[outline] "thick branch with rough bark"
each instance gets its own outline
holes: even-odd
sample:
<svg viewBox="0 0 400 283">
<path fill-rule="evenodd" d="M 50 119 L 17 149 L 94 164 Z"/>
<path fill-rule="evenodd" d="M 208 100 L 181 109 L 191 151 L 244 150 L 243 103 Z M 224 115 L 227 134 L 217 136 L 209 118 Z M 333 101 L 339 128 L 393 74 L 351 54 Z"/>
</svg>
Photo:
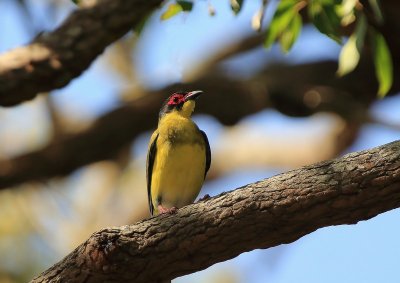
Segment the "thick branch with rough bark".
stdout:
<svg viewBox="0 0 400 283">
<path fill-rule="evenodd" d="M 234 257 L 244 252 L 260 248 L 267 248 L 291 242 L 322 227 L 344 224 L 352 224 L 368 219 L 388 210 L 400 207 L 400 140 L 373 149 L 349 154 L 343 157 L 294 170 L 237 189 L 180 209 L 176 215 L 165 215 L 151 218 L 133 225 L 104 229 L 94 234 L 64 259 L 37 277 L 31 282 L 160 282 L 207 268 L 211 265 Z"/>
<path fill-rule="evenodd" d="M 15 49 L 0 56 L 0 106 L 12 106 L 33 98 L 39 93 L 63 87 L 89 67 L 93 60 L 110 44 L 128 32 L 153 10 L 161 4 L 162 0 L 99 0 L 94 6 L 77 10 L 69 16 L 65 22 L 57 29 L 49 33 L 45 33 L 39 36 L 29 45 Z"/>
</svg>

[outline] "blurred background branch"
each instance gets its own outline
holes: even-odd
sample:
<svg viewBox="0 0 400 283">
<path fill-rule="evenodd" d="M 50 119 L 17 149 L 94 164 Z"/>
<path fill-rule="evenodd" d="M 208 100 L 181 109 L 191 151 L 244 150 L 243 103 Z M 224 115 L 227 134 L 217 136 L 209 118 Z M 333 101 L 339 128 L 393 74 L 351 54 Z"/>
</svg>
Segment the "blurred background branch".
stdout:
<svg viewBox="0 0 400 283">
<path fill-rule="evenodd" d="M 144 16 L 148 14 L 160 4 L 162 0 L 137 0 L 128 2 L 117 0 L 96 1 L 95 5 L 88 6 L 73 12 L 60 27 L 49 33 L 45 32 L 38 35 L 29 45 L 12 50 L 0 56 L 0 106 L 12 106 L 33 98 L 40 92 L 48 91 L 58 88 L 63 87 L 89 67 L 93 60 L 110 44 L 125 34 L 142 21 Z"/>
</svg>

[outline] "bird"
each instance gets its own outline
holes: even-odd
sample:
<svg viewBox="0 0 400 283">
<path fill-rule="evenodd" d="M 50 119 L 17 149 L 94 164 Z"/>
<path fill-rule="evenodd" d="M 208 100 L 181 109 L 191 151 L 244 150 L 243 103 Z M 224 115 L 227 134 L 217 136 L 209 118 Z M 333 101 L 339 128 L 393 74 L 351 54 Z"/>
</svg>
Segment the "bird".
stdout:
<svg viewBox="0 0 400 283">
<path fill-rule="evenodd" d="M 151 215 L 166 214 L 173 214 L 180 208 L 194 202 L 200 191 L 211 164 L 211 151 L 207 135 L 192 121 L 191 116 L 195 108 L 196 99 L 204 92 L 197 90 L 188 92 L 180 91 L 174 93 L 167 98 L 160 109 L 157 129 L 153 133 L 150 139 L 147 156 L 146 169 L 148 200 Z"/>
</svg>

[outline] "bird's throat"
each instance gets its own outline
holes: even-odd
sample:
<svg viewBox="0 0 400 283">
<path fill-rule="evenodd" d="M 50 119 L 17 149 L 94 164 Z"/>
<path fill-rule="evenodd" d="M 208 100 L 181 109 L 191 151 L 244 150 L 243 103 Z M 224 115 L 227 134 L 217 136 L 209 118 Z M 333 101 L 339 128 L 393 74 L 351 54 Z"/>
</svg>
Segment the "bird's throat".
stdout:
<svg viewBox="0 0 400 283">
<path fill-rule="evenodd" d="M 183 108 L 179 111 L 179 114 L 186 118 L 190 118 L 195 108 L 195 101 L 193 100 L 188 100 L 190 101 L 186 101 L 182 107 Z"/>
</svg>

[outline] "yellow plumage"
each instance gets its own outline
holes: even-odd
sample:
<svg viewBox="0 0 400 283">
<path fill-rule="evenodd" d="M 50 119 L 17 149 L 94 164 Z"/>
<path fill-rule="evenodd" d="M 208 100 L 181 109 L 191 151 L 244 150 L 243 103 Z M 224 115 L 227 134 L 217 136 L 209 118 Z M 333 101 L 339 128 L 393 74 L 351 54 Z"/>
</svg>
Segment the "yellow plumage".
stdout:
<svg viewBox="0 0 400 283">
<path fill-rule="evenodd" d="M 150 211 L 154 214 L 159 214 L 158 206 L 162 205 L 163 208 L 169 209 L 173 207 L 179 208 L 193 202 L 199 193 L 201 188 L 210 163 L 209 148 L 207 139 L 190 117 L 195 105 L 195 101 L 189 100 L 184 103 L 181 109 L 174 110 L 160 118 L 157 130 L 153 134 L 150 141 L 148 163 L 148 184 Z"/>
</svg>

